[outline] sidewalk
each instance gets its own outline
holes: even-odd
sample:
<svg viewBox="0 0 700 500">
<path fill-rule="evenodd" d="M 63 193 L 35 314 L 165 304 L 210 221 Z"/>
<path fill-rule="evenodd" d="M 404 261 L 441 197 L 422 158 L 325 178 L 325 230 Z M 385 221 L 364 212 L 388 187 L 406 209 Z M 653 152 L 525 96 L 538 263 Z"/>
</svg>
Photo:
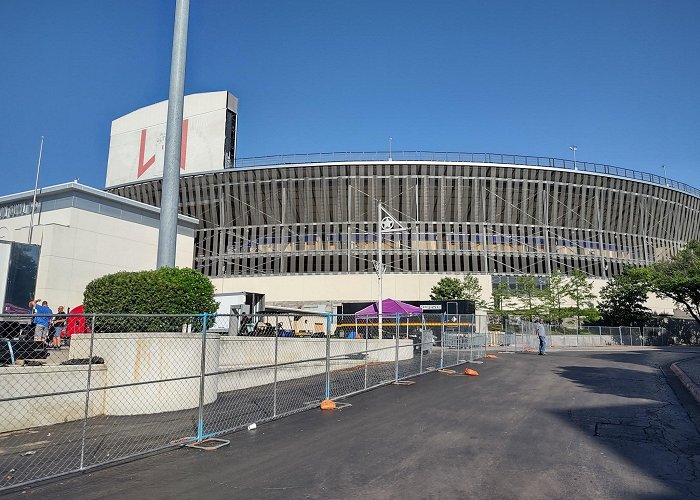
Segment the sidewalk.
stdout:
<svg viewBox="0 0 700 500">
<path fill-rule="evenodd" d="M 692 358 L 674 363 L 670 366 L 672 370 L 690 393 L 691 393 L 697 402 L 700 403 L 700 356 L 698 357 Z"/>
</svg>

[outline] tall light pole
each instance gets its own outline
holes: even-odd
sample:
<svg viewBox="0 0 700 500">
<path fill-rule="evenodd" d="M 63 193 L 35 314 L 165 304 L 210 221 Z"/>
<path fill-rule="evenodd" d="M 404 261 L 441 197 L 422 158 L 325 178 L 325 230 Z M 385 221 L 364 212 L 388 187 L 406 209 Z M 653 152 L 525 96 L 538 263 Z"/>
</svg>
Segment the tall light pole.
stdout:
<svg viewBox="0 0 700 500">
<path fill-rule="evenodd" d="M 576 154 L 577 146 L 573 145 L 568 148 L 573 152 L 573 155 L 574 169 L 577 170 L 576 158 Z"/>
<path fill-rule="evenodd" d="M 383 294 L 382 281 L 386 266 L 383 262 L 382 243 L 383 245 L 383 236 L 385 232 L 389 232 L 393 233 L 405 231 L 407 229 L 385 209 L 382 203 L 378 203 L 378 217 L 377 221 L 378 225 L 377 231 L 378 239 L 378 259 L 375 261 L 374 266 L 378 279 L 378 302 L 377 306 L 378 320 L 378 328 L 379 338 L 383 339 L 382 329 L 383 317 Z"/>
<path fill-rule="evenodd" d="M 35 210 L 38 187 L 38 184 L 43 147 L 44 138 L 45 137 L 41 136 L 40 148 L 37 167 L 35 180 L 35 184 L 33 197 L 31 209 L 30 222 L 28 234 L 28 243 L 31 244 L 32 240 L 34 221 Z"/>
<path fill-rule="evenodd" d="M 662 165 L 662 167 L 664 171 L 664 176 L 665 184 L 667 187 L 669 186 L 666 167 L 665 165 Z"/>
<path fill-rule="evenodd" d="M 189 6 L 189 0 L 176 0 L 175 20 L 174 24 L 169 93 L 166 130 L 159 231 L 157 258 L 157 268 L 175 266 L 179 197 L 179 182 L 180 172 L 185 71 Z"/>
</svg>

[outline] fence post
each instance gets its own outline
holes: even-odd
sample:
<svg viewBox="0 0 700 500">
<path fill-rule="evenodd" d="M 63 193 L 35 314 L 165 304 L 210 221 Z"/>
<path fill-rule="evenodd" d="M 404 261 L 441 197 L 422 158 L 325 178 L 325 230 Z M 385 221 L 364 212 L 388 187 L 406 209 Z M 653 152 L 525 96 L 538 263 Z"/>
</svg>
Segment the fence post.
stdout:
<svg viewBox="0 0 700 500">
<path fill-rule="evenodd" d="M 440 369 L 444 368 L 444 357 L 445 335 L 445 329 L 446 313 L 443 313 L 442 316 L 441 329 L 440 352 Z"/>
<path fill-rule="evenodd" d="M 622 326 L 618 327 L 619 333 L 620 343 L 621 347 L 623 345 L 622 334 Z"/>
<path fill-rule="evenodd" d="M 277 417 L 277 390 L 278 368 L 278 347 L 280 328 L 279 317 L 280 316 L 276 315 L 275 341 L 274 346 L 274 357 L 273 392 L 273 417 Z"/>
<path fill-rule="evenodd" d="M 603 346 L 602 337 L 602 327 L 600 326 L 598 326 L 599 332 L 599 346 Z"/>
<path fill-rule="evenodd" d="M 423 362 L 424 340 L 425 340 L 424 335 L 425 330 L 426 332 L 425 318 L 423 313 L 421 313 L 421 321 L 419 350 L 419 357 L 420 355 L 419 364 L 419 373 L 423 373 Z"/>
<path fill-rule="evenodd" d="M 202 317 L 203 320 L 202 333 L 201 354 L 200 359 L 200 381 L 199 400 L 198 419 L 197 438 L 196 442 L 199 443 L 203 441 L 203 411 L 204 399 L 206 363 L 206 335 L 208 324 L 208 314 L 204 313 Z"/>
<path fill-rule="evenodd" d="M 398 382 L 399 378 L 399 337 L 398 333 L 399 331 L 397 326 L 395 330 L 395 382 Z M 398 325 L 399 319 L 399 315 L 398 312 L 395 316 L 395 321 L 396 325 Z"/>
<path fill-rule="evenodd" d="M 368 330 L 367 325 L 368 319 L 366 318 L 366 322 L 365 337 L 364 335 L 365 341 L 365 345 L 364 368 L 364 388 L 367 389 L 368 381 L 368 359 L 369 355 L 368 342 Z"/>
<path fill-rule="evenodd" d="M 330 315 L 326 315 L 326 371 L 325 378 L 326 382 L 325 387 L 325 399 L 330 399 L 330 356 L 331 352 L 330 343 Z"/>
<path fill-rule="evenodd" d="M 457 330 L 456 343 L 457 347 L 456 360 L 456 364 L 459 364 L 460 360 L 460 345 L 462 342 L 461 325 L 462 327 L 462 315 L 458 314 L 457 317 Z"/>
<path fill-rule="evenodd" d="M 85 399 L 83 424 L 81 440 L 80 463 L 80 470 L 84 470 L 85 445 L 86 437 L 87 421 L 89 413 L 89 399 L 91 387 L 91 382 L 92 362 L 94 345 L 95 325 L 95 317 L 93 314 L 91 322 L 91 326 L 88 368 Z"/>
<path fill-rule="evenodd" d="M 469 333 L 469 340 L 468 338 L 469 346 L 469 361 L 474 361 L 473 352 L 474 330 L 475 330 L 477 318 L 475 314 L 474 316 L 474 321 L 473 321 L 471 326 L 468 331 Z"/>
</svg>

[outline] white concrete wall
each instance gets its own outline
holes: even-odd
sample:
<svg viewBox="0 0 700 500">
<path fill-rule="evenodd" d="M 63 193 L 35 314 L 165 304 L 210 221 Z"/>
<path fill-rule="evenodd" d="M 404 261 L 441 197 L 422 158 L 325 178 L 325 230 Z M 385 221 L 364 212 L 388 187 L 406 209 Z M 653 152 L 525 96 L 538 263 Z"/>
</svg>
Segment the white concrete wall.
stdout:
<svg viewBox="0 0 700 500">
<path fill-rule="evenodd" d="M 155 269 L 157 250 L 158 228 L 72 207 L 41 213 L 36 219 L 31 242 L 42 246 L 41 251 L 35 296 L 47 300 L 54 311 L 58 305 L 72 307 L 82 303 L 85 286 L 94 279 L 115 272 Z M 180 228 L 177 238 L 176 267 L 192 267 L 194 252 L 194 235 L 192 230 Z M 9 240 L 27 242 L 29 216 L 21 216 L 3 220 L 1 224 L 11 230 Z"/>
<path fill-rule="evenodd" d="M 104 390 L 104 413 L 110 415 L 125 415 L 148 414 L 194 408 L 199 405 L 202 336 L 198 334 L 166 333 L 98 333 L 94 335 L 93 355 L 104 358 L 107 371 L 104 387 L 126 384 L 139 384 L 131 386 Z M 206 373 L 215 373 L 219 365 L 219 334 L 208 334 L 206 346 Z M 90 334 L 81 334 L 72 336 L 69 358 L 88 358 L 90 351 Z M 217 377 L 208 377 L 205 386 L 205 404 L 217 400 Z M 188 379 L 165 382 L 158 381 L 186 377 Z"/>
<path fill-rule="evenodd" d="M 275 358 L 275 339 L 270 337 L 221 337 L 220 362 L 220 369 L 223 373 L 217 377 L 219 393 L 274 383 L 275 370 L 271 367 L 242 371 L 226 371 L 262 366 L 273 365 Z M 278 338 L 277 352 L 278 363 L 295 363 L 277 368 L 277 380 L 282 381 L 325 373 L 326 339 L 287 338 Z M 349 355 L 365 352 L 365 339 L 331 339 L 331 370 L 340 370 L 363 365 L 366 360 L 346 358 Z M 395 362 L 395 351 L 396 341 L 392 339 L 383 340 L 369 339 L 366 346 L 369 351 L 368 362 Z M 399 339 L 399 359 L 404 360 L 413 358 L 413 341 L 409 339 Z"/>
<path fill-rule="evenodd" d="M 291 302 L 306 302 L 310 304 L 333 304 L 343 302 L 376 300 L 378 293 L 376 276 L 372 274 L 345 274 L 341 275 L 310 275 L 270 276 L 211 278 L 218 293 L 234 292 L 242 290 L 266 294 L 266 303 Z M 450 275 L 440 274 L 393 274 L 389 273 L 384 275 L 383 294 L 385 298 L 394 298 L 400 300 L 429 300 L 431 288 L 444 276 L 459 278 L 459 274 Z M 647 302 L 647 307 L 658 313 L 673 313 L 673 302 L 669 299 L 662 298 L 652 295 Z M 491 275 L 475 273 L 482 288 L 482 299 L 491 304 Z M 595 279 L 592 284 L 593 293 L 598 297 L 607 280 Z"/>
<path fill-rule="evenodd" d="M 7 366 L 0 369 L 0 399 L 73 391 L 82 391 L 71 394 L 55 395 L 0 402 L 0 433 L 79 420 L 84 418 L 85 406 L 85 391 L 87 387 L 88 365 L 61 366 Z M 90 417 L 103 414 L 105 397 L 103 391 L 96 391 L 90 394 L 88 413 Z M 92 365 L 91 378 L 91 386 L 105 386 L 107 372 L 105 365 Z M 74 439 L 81 439 L 77 434 Z"/>
</svg>

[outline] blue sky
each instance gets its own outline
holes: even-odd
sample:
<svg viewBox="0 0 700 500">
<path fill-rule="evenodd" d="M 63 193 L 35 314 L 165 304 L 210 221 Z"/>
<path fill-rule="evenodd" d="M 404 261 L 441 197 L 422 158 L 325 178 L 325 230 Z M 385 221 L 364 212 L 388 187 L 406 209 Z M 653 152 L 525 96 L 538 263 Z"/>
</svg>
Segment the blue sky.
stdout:
<svg viewBox="0 0 700 500">
<path fill-rule="evenodd" d="M 387 136 L 393 136 L 393 149 L 509 153 L 571 158 L 569 145 L 577 144 L 577 160 L 604 163 L 662 174 L 665 163 L 670 177 L 699 187 L 700 103 L 700 0 L 611 0 L 392 1 L 290 1 L 191 0 L 186 85 L 186 93 L 228 90 L 239 97 L 238 157 L 291 153 L 387 150 Z M 135 109 L 167 98 L 175 0 L 75 0 L 55 1 L 3 0 L 0 4 L 0 52 L 4 66 L 0 80 L 0 163 L 2 171 L 1 195 L 33 188 L 40 136 L 46 136 L 40 186 L 77 179 L 100 188 L 104 183 L 111 120 Z"/>
</svg>

